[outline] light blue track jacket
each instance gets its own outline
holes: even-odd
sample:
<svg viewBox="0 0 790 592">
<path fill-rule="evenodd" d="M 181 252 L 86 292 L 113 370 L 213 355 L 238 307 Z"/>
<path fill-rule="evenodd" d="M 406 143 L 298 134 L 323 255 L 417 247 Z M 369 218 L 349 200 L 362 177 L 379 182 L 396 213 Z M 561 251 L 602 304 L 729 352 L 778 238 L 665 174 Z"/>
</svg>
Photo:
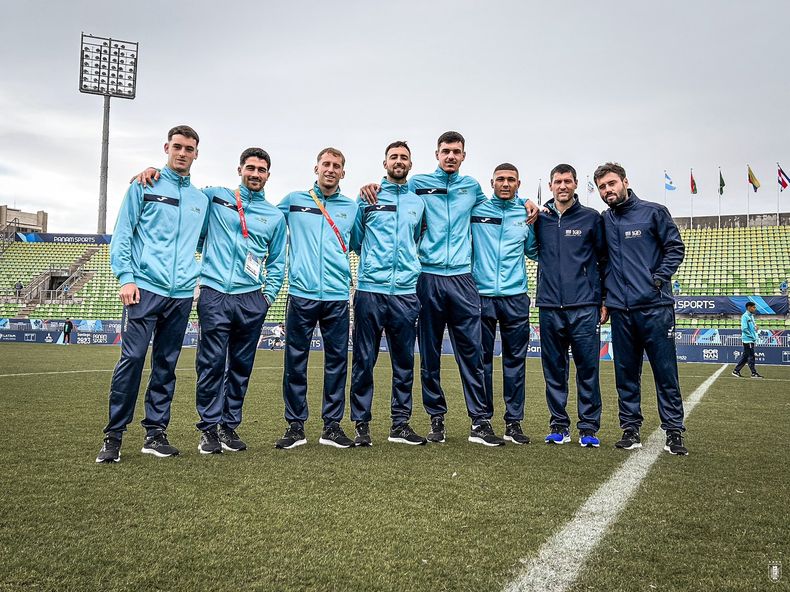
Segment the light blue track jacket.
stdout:
<svg viewBox="0 0 790 592">
<path fill-rule="evenodd" d="M 425 204 L 425 216 L 426 228 L 419 245 L 418 251 L 423 272 L 447 276 L 458 275 L 471 272 L 471 252 L 470 219 L 472 208 L 486 200 L 479 183 L 473 178 L 455 173 L 449 175 L 438 167 L 434 173 L 416 175 L 409 180 L 409 189 L 422 198 Z"/>
<path fill-rule="evenodd" d="M 336 235 L 307 191 L 289 193 L 277 206 L 286 218 L 288 229 L 288 266 L 289 294 L 308 299 L 324 301 L 340 301 L 348 299 L 351 274 L 348 255 L 344 254 Z M 356 220 L 357 206 L 355 201 L 337 192 L 327 198 L 323 196 L 317 184 L 314 184 L 313 190 L 336 224 L 348 249 L 355 247 L 351 242 L 351 234 Z"/>
<path fill-rule="evenodd" d="M 747 311 L 742 314 L 741 320 L 742 342 L 745 343 L 757 343 L 758 339 L 754 317 L 754 315 L 748 311 Z"/>
<path fill-rule="evenodd" d="M 474 207 L 471 216 L 471 227 L 473 248 L 472 273 L 481 295 L 490 297 L 509 296 L 526 293 L 528 289 L 525 255 L 535 260 L 537 256 L 537 246 L 533 228 L 527 224 L 527 215 L 522 201 L 517 198 L 506 201 L 495 196 L 490 199 Z"/>
<path fill-rule="evenodd" d="M 278 208 L 266 201 L 264 192 L 252 192 L 246 187 L 240 186 L 239 191 L 248 231 L 248 239 L 243 237 L 234 188 L 210 187 L 203 189 L 210 202 L 210 209 L 207 236 L 204 248 L 201 272 L 201 284 L 227 294 L 240 294 L 262 289 L 270 304 L 274 301 L 283 283 L 285 269 L 287 232 L 285 218 Z M 260 265 L 260 275 L 255 279 L 244 270 L 248 252 L 255 257 Z"/>
<path fill-rule="evenodd" d="M 407 184 L 393 184 L 385 178 L 381 183 L 377 204 L 369 205 L 360 198 L 357 202 L 358 206 L 354 237 L 352 241 L 356 246 L 361 246 L 361 254 L 358 272 L 358 290 L 395 295 L 414 294 L 421 267 L 417 251 L 417 244 L 421 231 L 424 209 L 423 200 L 408 189 Z"/>
<path fill-rule="evenodd" d="M 191 185 L 189 176 L 182 177 L 166 166 L 161 169 L 160 179 L 149 188 L 144 188 L 138 181 L 131 184 L 122 203 L 111 241 L 110 258 L 112 270 L 122 285 L 134 282 L 138 287 L 162 296 L 184 298 L 192 296 L 200 269 L 200 265 L 195 258 L 199 240 L 205 235 L 208 216 L 208 200 L 203 193 Z"/>
</svg>

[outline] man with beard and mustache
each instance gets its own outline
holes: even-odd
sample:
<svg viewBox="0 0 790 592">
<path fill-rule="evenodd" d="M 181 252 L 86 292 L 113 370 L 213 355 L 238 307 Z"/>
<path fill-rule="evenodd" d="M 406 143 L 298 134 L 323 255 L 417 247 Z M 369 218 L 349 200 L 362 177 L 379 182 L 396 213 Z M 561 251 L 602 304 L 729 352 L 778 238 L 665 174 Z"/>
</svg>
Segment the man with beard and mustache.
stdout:
<svg viewBox="0 0 790 592">
<path fill-rule="evenodd" d="M 539 308 L 541 360 L 546 387 L 546 398 L 550 416 L 550 432 L 545 439 L 546 444 L 560 445 L 570 442 L 570 419 L 566 409 L 568 397 L 569 361 L 567 353 L 570 347 L 576 370 L 577 404 L 579 443 L 582 447 L 598 448 L 600 443 L 597 433 L 600 427 L 601 397 L 599 382 L 600 322 L 608 317 L 602 303 L 602 286 L 607 254 L 603 221 L 597 210 L 581 205 L 575 192 L 578 185 L 576 169 L 568 164 L 559 164 L 551 170 L 549 186 L 554 198 L 547 202 L 535 225 L 539 266 L 536 296 L 536 303 Z"/>
<path fill-rule="evenodd" d="M 641 200 L 630 188 L 624 167 L 610 162 L 598 167 L 594 174 L 595 183 L 608 209 L 603 213 L 609 257 L 605 275 L 606 306 L 611 316 L 615 374 L 619 403 L 619 415 L 623 437 L 614 445 L 618 448 L 629 450 L 641 447 L 640 429 L 643 418 L 641 414 L 641 375 L 643 355 L 647 354 L 655 381 L 662 429 L 666 431 L 665 451 L 677 455 L 685 455 L 689 453 L 683 443 L 684 413 L 679 383 L 675 341 L 674 300 L 671 291 L 671 279 L 683 260 L 684 246 L 677 227 L 666 208 L 658 204 Z"/>
<path fill-rule="evenodd" d="M 352 448 L 355 442 L 347 437 L 340 425 L 344 413 L 349 329 L 349 286 L 351 281 L 348 248 L 358 208 L 355 201 L 341 194 L 339 184 L 344 175 L 345 157 L 338 149 L 330 147 L 319 152 L 314 170 L 317 180 L 309 190 L 289 193 L 278 205 L 288 224 L 288 262 L 289 298 L 286 316 L 288 335 L 286 342 L 283 390 L 287 428 L 283 436 L 274 445 L 280 449 L 290 449 L 306 443 L 304 423 L 308 418 L 307 387 L 307 365 L 314 328 L 319 324 L 324 346 L 324 378 L 322 415 L 324 427 L 318 443 L 339 448 Z"/>
<path fill-rule="evenodd" d="M 382 333 L 386 336 L 392 366 L 391 421 L 389 441 L 414 445 L 426 444 L 427 440 L 415 432 L 408 423 L 412 412 L 412 390 L 414 375 L 414 347 L 416 336 L 416 323 L 420 308 L 416 287 L 421 268 L 417 252 L 417 242 L 421 232 L 424 204 L 421 198 L 408 189 L 407 177 L 412 166 L 411 153 L 406 142 L 396 141 L 387 146 L 383 165 L 387 174 L 382 181 L 377 204 L 370 205 L 359 197 L 355 237 L 351 240 L 360 250 L 358 284 L 354 300 L 353 354 L 350 400 L 352 421 L 356 422 L 356 446 L 372 446 L 369 427 L 374 387 L 373 371 L 377 360 Z"/>
</svg>

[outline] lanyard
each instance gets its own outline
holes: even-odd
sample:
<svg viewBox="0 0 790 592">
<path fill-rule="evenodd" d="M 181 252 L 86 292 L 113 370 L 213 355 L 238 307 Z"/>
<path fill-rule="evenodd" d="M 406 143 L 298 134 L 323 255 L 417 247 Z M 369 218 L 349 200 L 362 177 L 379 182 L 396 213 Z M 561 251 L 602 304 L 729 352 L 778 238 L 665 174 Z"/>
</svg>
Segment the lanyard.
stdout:
<svg viewBox="0 0 790 592">
<path fill-rule="evenodd" d="M 235 195 L 237 208 L 240 220 L 241 227 L 243 238 L 247 239 L 249 235 L 246 221 L 246 217 L 243 208 L 240 196 L 240 190 L 236 188 Z"/>
<path fill-rule="evenodd" d="M 310 189 L 309 193 L 326 220 L 334 232 L 344 254 L 346 254 L 348 250 L 344 240 L 340 231 L 335 223 L 326 209 L 317 197 L 314 190 Z"/>
</svg>

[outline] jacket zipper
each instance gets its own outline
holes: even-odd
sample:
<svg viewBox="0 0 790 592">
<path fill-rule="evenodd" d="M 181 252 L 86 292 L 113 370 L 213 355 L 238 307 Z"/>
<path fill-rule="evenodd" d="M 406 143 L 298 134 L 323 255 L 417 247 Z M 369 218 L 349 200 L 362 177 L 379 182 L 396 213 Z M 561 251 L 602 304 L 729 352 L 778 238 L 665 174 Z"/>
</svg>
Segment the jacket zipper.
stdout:
<svg viewBox="0 0 790 592">
<path fill-rule="evenodd" d="M 396 270 L 398 257 L 399 239 L 399 223 L 400 201 L 400 192 L 401 188 L 400 185 L 396 189 L 396 209 L 395 232 L 395 244 L 392 267 L 392 277 L 390 291 L 390 295 L 394 294 L 396 283 Z"/>
<path fill-rule="evenodd" d="M 173 297 L 175 286 L 177 282 L 176 270 L 176 266 L 178 259 L 178 237 L 181 226 L 181 221 L 183 201 L 181 190 L 181 179 L 179 179 L 178 184 L 179 201 L 178 210 L 178 223 L 175 232 L 176 236 L 172 271 L 172 281 L 169 296 Z"/>
</svg>

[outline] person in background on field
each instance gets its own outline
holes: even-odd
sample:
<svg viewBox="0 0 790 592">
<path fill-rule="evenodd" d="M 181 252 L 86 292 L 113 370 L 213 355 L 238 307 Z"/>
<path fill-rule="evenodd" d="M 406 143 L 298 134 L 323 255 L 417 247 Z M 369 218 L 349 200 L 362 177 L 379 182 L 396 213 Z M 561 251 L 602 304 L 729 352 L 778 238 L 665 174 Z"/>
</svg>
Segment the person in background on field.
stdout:
<svg viewBox="0 0 790 592">
<path fill-rule="evenodd" d="M 740 371 L 744 366 L 748 364 L 752 378 L 764 378 L 756 371 L 755 360 L 755 345 L 758 340 L 757 327 L 755 321 L 754 314 L 756 311 L 756 304 L 752 302 L 747 302 L 745 306 L 745 311 L 741 318 L 741 335 L 743 348 L 743 352 L 732 371 L 732 376 L 741 377 Z"/>
<path fill-rule="evenodd" d="M 161 172 L 161 178 L 146 189 L 139 181 L 131 184 L 121 206 L 112 239 L 110 255 L 111 267 L 121 286 L 119 296 L 123 306 L 120 359 L 114 370 L 109 395 L 109 420 L 104 430 L 104 443 L 96 459 L 97 464 L 119 462 L 122 436 L 133 417 L 144 366 L 152 336 L 151 372 L 145 395 L 145 417 L 141 423 L 147 434 L 141 452 L 161 458 L 179 455 L 179 450 L 169 443 L 166 433 L 176 381 L 175 369 L 182 347 L 200 267 L 195 257 L 205 235 L 209 203 L 207 197 L 191 184 L 190 169 L 198 154 L 199 136 L 190 126 L 177 126 L 169 131 L 164 149 L 168 162 Z"/>
<path fill-rule="evenodd" d="M 71 342 L 71 335 L 73 331 L 73 325 L 72 321 L 67 317 L 64 323 L 63 330 L 64 339 L 63 341 L 64 345 L 69 345 Z"/>
<path fill-rule="evenodd" d="M 684 411 L 678 374 L 675 334 L 674 302 L 670 282 L 683 260 L 685 248 L 678 229 L 666 207 L 656 203 L 641 200 L 630 188 L 624 168 L 618 164 L 609 162 L 597 168 L 593 176 L 600 195 L 609 208 L 603 214 L 608 251 L 604 288 L 606 308 L 611 316 L 616 388 L 618 392 L 619 416 L 623 436 L 614 446 L 627 450 L 641 448 L 640 430 L 643 419 L 641 412 L 641 378 L 643 354 L 647 354 L 655 382 L 661 428 L 667 433 L 664 450 L 674 455 L 685 455 L 689 453 L 683 443 Z"/>
</svg>

